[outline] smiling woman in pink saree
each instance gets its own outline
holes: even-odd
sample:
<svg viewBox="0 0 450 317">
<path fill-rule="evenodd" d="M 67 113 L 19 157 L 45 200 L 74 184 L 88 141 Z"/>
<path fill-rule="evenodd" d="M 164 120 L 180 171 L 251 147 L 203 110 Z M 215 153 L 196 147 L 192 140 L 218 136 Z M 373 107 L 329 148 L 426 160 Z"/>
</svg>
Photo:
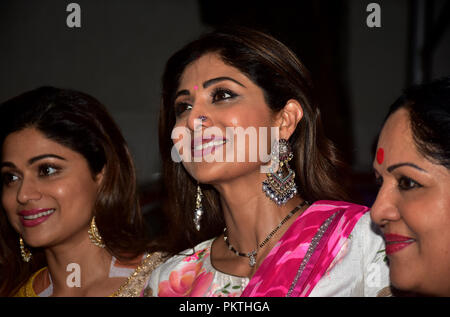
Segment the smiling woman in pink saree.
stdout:
<svg viewBox="0 0 450 317">
<path fill-rule="evenodd" d="M 246 29 L 214 31 L 187 45 L 169 59 L 163 77 L 163 95 L 160 116 L 160 147 L 167 198 L 164 205 L 168 216 L 170 235 L 166 237 L 173 254 L 165 263 L 155 269 L 149 282 L 154 296 L 375 296 L 389 284 L 387 266 L 383 259 L 384 240 L 373 229 L 367 207 L 349 203 L 342 181 L 346 176 L 333 144 L 323 133 L 319 111 L 313 97 L 312 84 L 307 70 L 286 46 L 266 34 Z M 269 135 L 256 134 L 255 149 L 249 142 L 239 143 L 239 131 L 270 129 Z M 268 144 L 271 165 L 264 159 L 250 160 L 252 150 L 260 152 L 263 144 Z M 186 141 L 175 133 L 181 129 L 195 138 L 185 148 L 176 146 Z M 245 160 L 228 160 L 228 153 L 245 153 Z M 221 153 L 227 155 L 225 160 L 210 160 Z M 174 159 L 174 147 L 182 162 Z M 216 132 L 205 137 L 210 128 Z M 226 134 L 231 126 L 234 134 Z"/>
</svg>

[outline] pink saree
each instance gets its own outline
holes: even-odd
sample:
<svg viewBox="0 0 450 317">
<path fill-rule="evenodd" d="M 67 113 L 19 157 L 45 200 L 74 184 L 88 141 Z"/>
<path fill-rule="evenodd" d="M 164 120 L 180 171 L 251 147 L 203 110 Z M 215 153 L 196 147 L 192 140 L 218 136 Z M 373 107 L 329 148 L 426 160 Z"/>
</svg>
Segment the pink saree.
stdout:
<svg viewBox="0 0 450 317">
<path fill-rule="evenodd" d="M 328 201 L 322 200 L 314 203 L 301 215 L 297 218 L 268 255 L 248 284 L 241 296 L 246 297 L 305 297 L 309 295 L 335 258 L 361 216 L 368 211 L 368 207 L 340 201 Z"/>
</svg>

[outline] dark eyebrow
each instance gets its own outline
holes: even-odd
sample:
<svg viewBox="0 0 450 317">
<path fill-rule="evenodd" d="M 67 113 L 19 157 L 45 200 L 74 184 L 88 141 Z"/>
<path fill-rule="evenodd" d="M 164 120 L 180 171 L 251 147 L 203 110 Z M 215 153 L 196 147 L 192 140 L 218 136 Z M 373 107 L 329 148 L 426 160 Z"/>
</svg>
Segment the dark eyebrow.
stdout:
<svg viewBox="0 0 450 317">
<path fill-rule="evenodd" d="M 395 164 L 388 167 L 387 170 L 390 173 L 394 170 L 400 167 L 404 166 L 408 166 L 416 169 L 422 172 L 426 172 L 429 173 L 427 171 L 423 169 L 412 163 L 397 163 L 399 164 Z"/>
<path fill-rule="evenodd" d="M 43 154 L 32 158 L 28 160 L 28 164 L 30 165 L 36 162 L 37 161 L 47 158 L 54 158 L 66 161 L 66 159 L 60 156 L 53 154 Z"/>
<path fill-rule="evenodd" d="M 28 165 L 31 165 L 37 161 L 47 158 L 54 158 L 66 161 L 66 159 L 60 156 L 53 154 L 41 154 L 43 155 L 39 155 L 28 160 Z"/>
<path fill-rule="evenodd" d="M 181 90 L 177 92 L 174 99 L 175 99 L 182 95 L 186 95 L 189 96 L 190 94 L 190 92 L 189 91 L 185 89 L 186 90 Z"/>
<path fill-rule="evenodd" d="M 219 77 L 208 80 L 203 83 L 203 88 L 207 88 L 212 85 L 218 82 L 228 80 L 233 82 L 245 88 L 247 87 L 243 85 L 243 84 L 233 78 L 224 76 L 225 77 Z M 189 96 L 190 94 L 189 90 L 185 89 L 177 92 L 174 99 L 182 95 L 186 95 Z"/>
<path fill-rule="evenodd" d="M 43 154 L 32 158 L 28 160 L 28 165 L 31 165 L 37 161 L 47 158 L 54 158 L 66 161 L 66 159 L 60 156 L 53 154 Z M 16 168 L 15 164 L 11 162 L 5 161 L 7 162 L 1 162 L 0 164 L 0 168 L 7 167 Z"/>
<path fill-rule="evenodd" d="M 6 167 L 15 168 L 16 167 L 13 163 L 9 162 L 1 162 L 0 165 L 0 169 L 4 167 Z"/>
<path fill-rule="evenodd" d="M 232 78 L 228 77 L 218 77 L 216 78 L 215 78 L 208 80 L 203 83 L 203 87 L 206 88 L 218 82 L 228 80 L 233 82 L 245 88 L 246 88 L 243 84 L 236 80 Z"/>
</svg>

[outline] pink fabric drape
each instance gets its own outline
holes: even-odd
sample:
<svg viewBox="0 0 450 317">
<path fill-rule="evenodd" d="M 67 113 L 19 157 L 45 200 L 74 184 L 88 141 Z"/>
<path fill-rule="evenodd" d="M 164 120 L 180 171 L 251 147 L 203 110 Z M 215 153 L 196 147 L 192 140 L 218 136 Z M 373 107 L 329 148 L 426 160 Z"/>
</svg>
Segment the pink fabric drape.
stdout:
<svg viewBox="0 0 450 317">
<path fill-rule="evenodd" d="M 368 207 L 340 201 L 328 201 L 322 200 L 314 203 L 301 215 L 294 222 L 271 251 L 250 281 L 241 296 L 246 297 L 263 297 L 308 296 L 332 262 L 362 215 L 368 211 Z"/>
</svg>

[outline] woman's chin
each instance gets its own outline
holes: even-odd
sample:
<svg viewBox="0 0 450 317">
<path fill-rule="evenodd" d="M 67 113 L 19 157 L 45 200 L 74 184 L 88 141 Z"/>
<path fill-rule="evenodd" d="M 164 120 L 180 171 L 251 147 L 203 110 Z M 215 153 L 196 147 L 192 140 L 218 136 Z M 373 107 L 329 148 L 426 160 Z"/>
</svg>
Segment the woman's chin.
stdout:
<svg viewBox="0 0 450 317">
<path fill-rule="evenodd" d="M 37 237 L 33 236 L 23 239 L 25 240 L 26 247 L 39 248 L 44 248 L 49 245 L 50 240 L 49 237 L 41 236 Z"/>
<path fill-rule="evenodd" d="M 201 163 L 191 164 L 185 167 L 189 174 L 201 184 L 218 184 L 230 182 L 239 178 L 246 177 L 252 177 L 256 172 L 259 176 L 259 164 L 251 163 L 230 163 L 222 162 L 208 163 L 203 162 Z"/>
<path fill-rule="evenodd" d="M 445 291 L 441 292 L 438 291 L 435 284 L 431 285 L 423 284 L 423 280 L 419 278 L 415 279 L 410 275 L 400 276 L 392 275 L 391 273 L 390 279 L 391 283 L 395 290 L 394 296 L 404 297 L 427 296 L 450 296 L 450 293 L 444 295 Z"/>
</svg>

